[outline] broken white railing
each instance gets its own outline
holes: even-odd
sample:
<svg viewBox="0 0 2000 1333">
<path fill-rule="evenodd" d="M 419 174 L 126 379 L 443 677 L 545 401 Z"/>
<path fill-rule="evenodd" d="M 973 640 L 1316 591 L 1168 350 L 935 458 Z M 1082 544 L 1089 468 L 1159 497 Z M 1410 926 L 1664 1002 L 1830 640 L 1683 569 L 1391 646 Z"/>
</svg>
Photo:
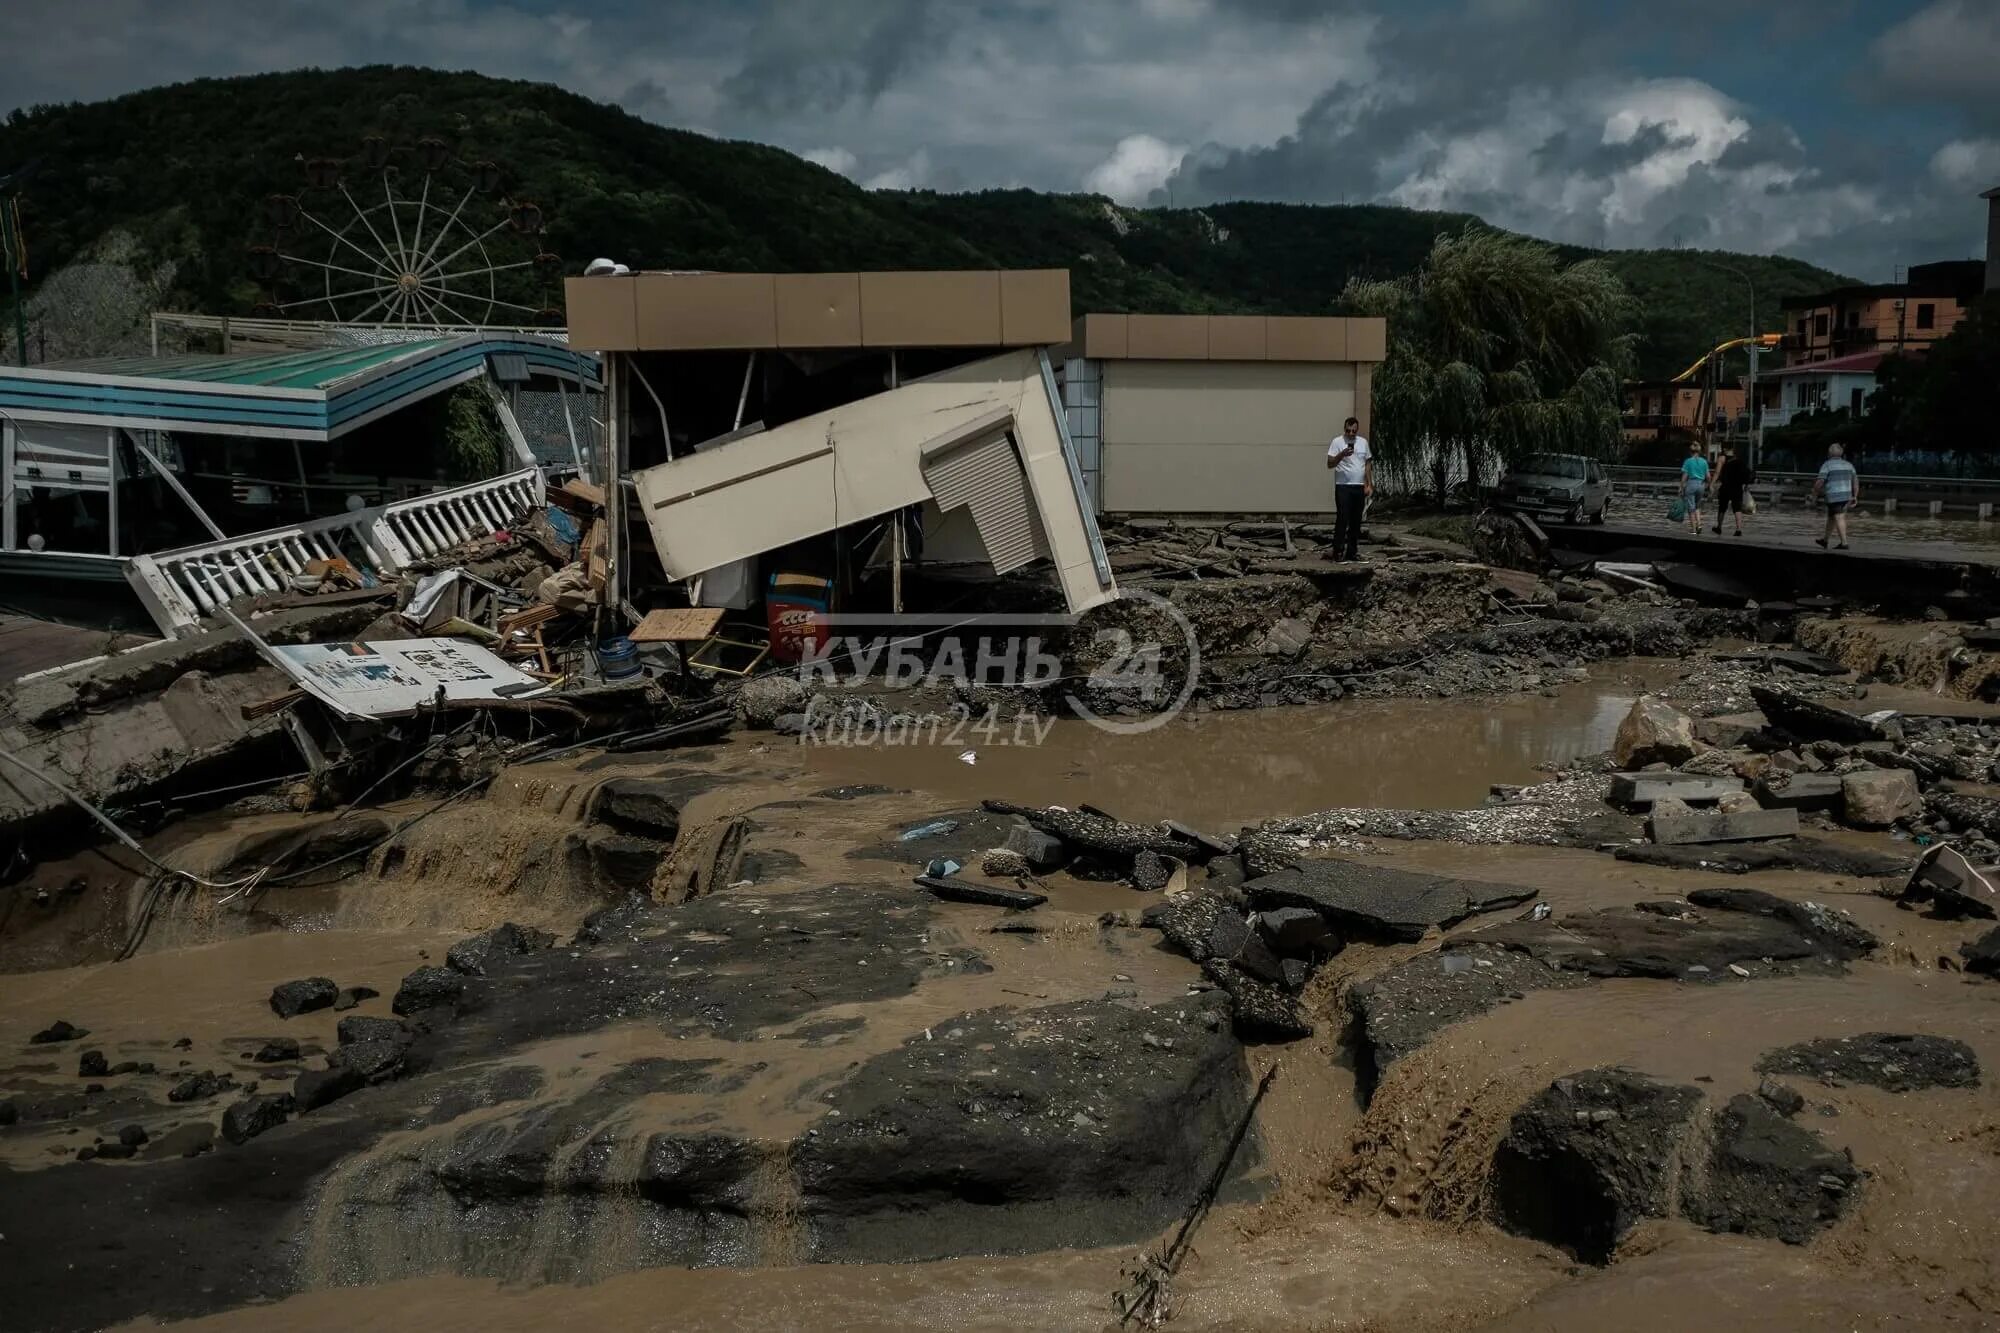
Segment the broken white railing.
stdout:
<svg viewBox="0 0 2000 1333">
<path fill-rule="evenodd" d="M 494 479 L 330 517 L 132 558 L 125 574 L 163 633 L 174 638 L 197 629 L 201 620 L 236 597 L 289 590 L 291 579 L 315 560 L 341 558 L 380 574 L 391 574 L 415 560 L 436 555 L 467 540 L 503 528 L 543 503 L 543 479 L 538 469 L 529 468 Z"/>
</svg>

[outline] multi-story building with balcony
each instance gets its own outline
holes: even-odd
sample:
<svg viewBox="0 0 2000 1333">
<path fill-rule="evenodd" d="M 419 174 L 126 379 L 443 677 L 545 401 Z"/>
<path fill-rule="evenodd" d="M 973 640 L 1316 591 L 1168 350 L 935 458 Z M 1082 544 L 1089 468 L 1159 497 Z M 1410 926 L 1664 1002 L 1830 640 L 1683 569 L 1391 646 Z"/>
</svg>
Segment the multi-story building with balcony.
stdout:
<svg viewBox="0 0 2000 1333">
<path fill-rule="evenodd" d="M 1927 344 L 1948 334 L 1979 296 L 1985 282 L 1985 263 L 1977 259 L 1914 265 L 1903 283 L 1849 286 L 1818 294 L 1784 298 L 1782 307 L 1787 325 L 1782 346 L 1785 369 L 1867 353 L 1900 354 L 1922 350 Z"/>
</svg>

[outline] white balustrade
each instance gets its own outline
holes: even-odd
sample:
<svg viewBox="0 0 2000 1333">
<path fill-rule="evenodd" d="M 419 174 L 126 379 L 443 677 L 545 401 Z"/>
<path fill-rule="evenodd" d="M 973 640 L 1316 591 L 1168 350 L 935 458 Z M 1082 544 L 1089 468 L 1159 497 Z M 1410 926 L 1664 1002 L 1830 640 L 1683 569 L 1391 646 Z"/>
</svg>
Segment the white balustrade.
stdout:
<svg viewBox="0 0 2000 1333">
<path fill-rule="evenodd" d="M 127 565 L 127 576 L 165 635 L 180 636 L 196 630 L 201 619 L 236 597 L 285 591 L 311 561 L 341 558 L 385 576 L 415 560 L 436 556 L 468 540 L 485 535 L 541 508 L 545 487 L 539 470 L 531 468 L 485 481 L 362 510 L 212 542 L 134 557 Z"/>
</svg>

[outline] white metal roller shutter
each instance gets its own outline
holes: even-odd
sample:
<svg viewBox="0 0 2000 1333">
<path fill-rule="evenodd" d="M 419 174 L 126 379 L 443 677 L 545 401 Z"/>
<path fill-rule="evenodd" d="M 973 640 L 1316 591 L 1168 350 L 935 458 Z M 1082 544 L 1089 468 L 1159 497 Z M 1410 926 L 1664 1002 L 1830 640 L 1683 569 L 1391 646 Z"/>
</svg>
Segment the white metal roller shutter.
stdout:
<svg viewBox="0 0 2000 1333">
<path fill-rule="evenodd" d="M 1038 542 L 1034 512 L 1023 467 L 1010 435 L 1002 432 L 926 457 L 923 461 L 924 478 L 940 508 L 947 511 L 962 507 L 968 510 L 995 571 L 1003 574 L 1031 563 L 1046 545 Z"/>
</svg>

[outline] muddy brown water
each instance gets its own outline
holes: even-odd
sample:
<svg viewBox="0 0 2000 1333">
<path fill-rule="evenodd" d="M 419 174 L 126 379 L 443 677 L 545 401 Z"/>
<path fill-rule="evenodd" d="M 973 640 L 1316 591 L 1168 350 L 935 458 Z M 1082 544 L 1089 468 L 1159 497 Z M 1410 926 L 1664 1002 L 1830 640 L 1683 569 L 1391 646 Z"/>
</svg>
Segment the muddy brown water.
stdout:
<svg viewBox="0 0 2000 1333">
<path fill-rule="evenodd" d="M 1281 1072 L 1259 1117 L 1264 1161 L 1276 1187 L 1264 1202 L 1220 1207 L 1207 1221 L 1177 1286 L 1176 1328 L 1466 1330 L 1987 1328 L 2000 1310 L 2000 1089 L 2000 989 L 1938 968 L 1967 930 L 1897 910 L 1866 882 L 1785 872 L 1742 877 L 1629 865 L 1575 849 L 1383 843 L 1372 856 L 1383 863 L 1534 886 L 1561 913 L 1722 883 L 1839 905 L 1881 936 L 1885 947 L 1847 976 L 1702 986 L 1629 980 L 1531 995 L 1450 1030 L 1391 1071 L 1370 1109 L 1361 1108 L 1334 995 L 1339 977 L 1364 975 L 1413 950 L 1352 947 L 1312 985 L 1315 1037 L 1247 1052 L 1253 1076 L 1275 1061 Z M 977 766 L 940 753 L 812 751 L 766 735 L 721 745 L 699 760 L 739 779 L 690 805 L 689 822 L 756 810 L 756 845 L 789 849 L 801 864 L 775 888 L 909 873 L 844 855 L 895 825 L 985 796 L 1101 805 L 1133 819 L 1173 817 L 1220 828 L 1334 804 L 1476 805 L 1491 783 L 1532 781 L 1537 763 L 1604 748 L 1631 698 L 1676 669 L 1628 663 L 1549 697 L 1343 706 L 1202 717 L 1138 738 L 1065 727 L 1033 752 L 981 747 Z M 1514 1106 L 1564 1072 L 1615 1062 L 1702 1087 L 1712 1102 L 1754 1086 L 1756 1056 L 1791 1040 L 1875 1030 L 1932 1032 L 1968 1041 L 1989 1071 L 1985 1087 L 1902 1094 L 1808 1085 L 1806 1122 L 1870 1172 L 1855 1213 L 1804 1247 L 1704 1234 L 1677 1222 L 1642 1226 L 1617 1264 L 1598 1271 L 1491 1227 L 1480 1208 L 1483 1170 Z M 512 1333 L 568 1322 L 630 1328 L 1106 1329 L 1130 1247 L 916 1263 L 798 1266 L 775 1223 L 760 1268 L 614 1272 L 619 1236 L 575 1238 L 605 1250 L 601 1280 L 582 1286 L 533 1286 L 437 1275 L 319 1289 L 181 1325 L 204 1329 L 406 1327 Z M 33 1027 L 60 1016 L 87 1027 L 112 1058 L 176 1059 L 256 1075 L 239 1057 L 258 1038 L 281 1033 L 331 1045 L 334 1014 L 276 1022 L 263 1001 L 272 983 L 314 971 L 393 992 L 396 979 L 464 932 L 535 905 L 477 889 L 471 869 L 398 891 L 456 900 L 310 911 L 313 927 L 166 946 L 125 963 L 0 976 L 0 1013 Z M 804 1124 L 795 1089 L 949 1015 L 982 1005 L 1051 1003 L 1126 985 L 1148 1002 L 1176 994 L 1193 975 L 1183 960 L 1154 948 L 1105 954 L 1096 916 L 1147 901 L 1123 887 L 1057 879 L 1039 938 L 987 935 L 985 909 L 942 908 L 936 942 L 977 947 L 995 970 L 926 983 L 902 998 L 812 1015 L 863 1020 L 852 1038 L 819 1048 L 760 1033 L 755 1052 L 767 1065 L 732 1103 L 700 1109 L 776 1141 Z M 634 1025 L 524 1051 L 556 1095 L 666 1041 L 658 1029 Z M 499 802 L 575 804 L 567 786 L 658 762 L 635 757 L 623 770 L 541 766 Z M 0 1140 L 0 1174 L 48 1164 L 78 1141 Z M 385 1241 L 325 1235 L 316 1223 L 299 1240 L 303 1271 L 319 1272 L 335 1249 Z M 909 789 L 845 802 L 797 800 L 832 785 L 865 782 Z M 6 1080 L 72 1078 L 74 1049 L 30 1071 L 17 1054 Z M 697 1108 L 652 1097 L 619 1115 L 680 1115 Z M 742 1059 L 731 1043 L 714 1039 L 700 1053 Z M 167 1051 L 172 1035 L 190 1036 L 192 1051 Z"/>
<path fill-rule="evenodd" d="M 991 797 L 1036 804 L 1090 804 L 1127 819 L 1149 822 L 1169 817 L 1219 830 L 1339 806 L 1440 809 L 1476 807 L 1495 783 L 1526 784 L 1540 779 L 1539 766 L 1605 750 L 1637 695 L 1679 677 L 1685 664 L 1640 661 L 1596 666 L 1588 679 L 1535 695 L 1437 700 L 1357 701 L 1334 704 L 1185 715 L 1162 727 L 1138 734 L 1112 734 L 1080 720 L 1056 720 L 1037 744 L 1030 729 L 969 727 L 952 743 L 830 745 L 783 738 L 742 738 L 740 743 L 766 746 L 829 783 L 875 783 L 913 788 L 968 803 Z"/>
</svg>

